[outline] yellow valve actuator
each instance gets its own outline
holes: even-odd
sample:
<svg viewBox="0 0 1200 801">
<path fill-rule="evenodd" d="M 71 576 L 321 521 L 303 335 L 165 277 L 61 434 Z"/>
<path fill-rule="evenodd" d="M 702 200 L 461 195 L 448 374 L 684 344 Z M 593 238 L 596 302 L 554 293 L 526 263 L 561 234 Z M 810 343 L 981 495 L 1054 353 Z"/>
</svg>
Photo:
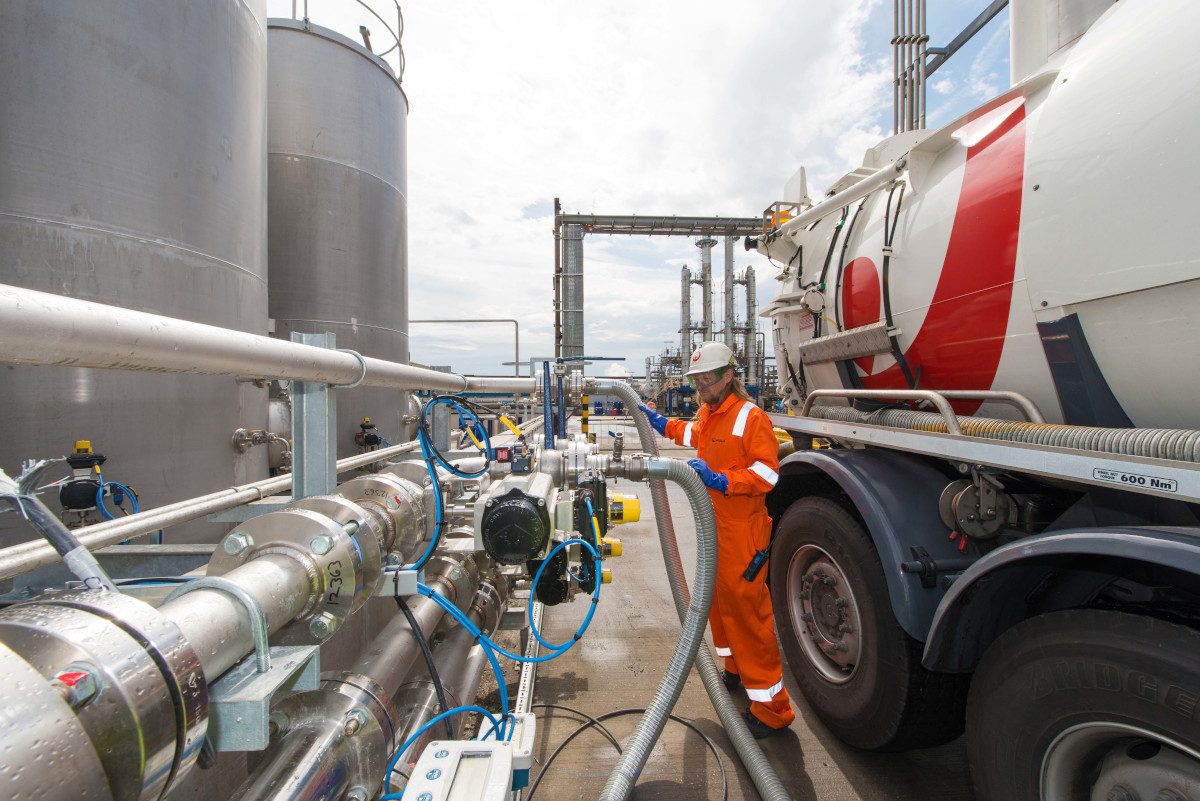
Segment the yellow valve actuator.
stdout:
<svg viewBox="0 0 1200 801">
<path fill-rule="evenodd" d="M 602 585 L 612 584 L 612 574 L 611 570 L 607 569 L 601 569 L 601 581 Z"/>
<path fill-rule="evenodd" d="M 610 493 L 608 497 L 609 521 L 614 524 L 638 522 L 640 518 L 640 499 L 634 495 L 625 495 L 618 493 Z"/>
<path fill-rule="evenodd" d="M 622 555 L 623 551 L 622 540 L 613 538 L 602 538 L 602 554 L 607 557 L 618 557 Z"/>
<path fill-rule="evenodd" d="M 92 443 L 88 440 L 77 440 L 75 443 L 75 454 L 87 454 L 93 452 Z"/>
</svg>

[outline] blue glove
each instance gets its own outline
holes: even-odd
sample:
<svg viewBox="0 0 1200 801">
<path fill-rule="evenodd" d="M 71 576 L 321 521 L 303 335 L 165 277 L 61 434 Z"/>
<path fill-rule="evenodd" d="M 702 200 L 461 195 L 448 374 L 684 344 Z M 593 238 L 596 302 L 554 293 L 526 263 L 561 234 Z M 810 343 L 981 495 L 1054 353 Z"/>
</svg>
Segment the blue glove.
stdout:
<svg viewBox="0 0 1200 801">
<path fill-rule="evenodd" d="M 668 419 L 654 411 L 645 405 L 639 405 L 639 409 L 645 413 L 652 427 L 661 435 L 665 435 L 666 426 Z"/>
<path fill-rule="evenodd" d="M 700 476 L 706 487 L 724 494 L 727 492 L 729 485 L 728 477 L 722 473 L 713 471 L 703 459 L 695 458 L 688 461 L 688 465 L 694 469 Z"/>
</svg>

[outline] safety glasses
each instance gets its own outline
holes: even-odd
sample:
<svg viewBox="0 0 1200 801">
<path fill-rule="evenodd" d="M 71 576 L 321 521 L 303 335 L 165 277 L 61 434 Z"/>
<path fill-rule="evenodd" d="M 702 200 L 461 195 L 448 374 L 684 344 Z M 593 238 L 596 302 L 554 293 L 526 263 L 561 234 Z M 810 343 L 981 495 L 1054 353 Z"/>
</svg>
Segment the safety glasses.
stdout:
<svg viewBox="0 0 1200 801">
<path fill-rule="evenodd" d="M 702 389 L 713 385 L 719 382 L 723 379 L 728 368 L 723 367 L 712 371 L 688 376 L 689 383 L 694 387 Z"/>
</svg>

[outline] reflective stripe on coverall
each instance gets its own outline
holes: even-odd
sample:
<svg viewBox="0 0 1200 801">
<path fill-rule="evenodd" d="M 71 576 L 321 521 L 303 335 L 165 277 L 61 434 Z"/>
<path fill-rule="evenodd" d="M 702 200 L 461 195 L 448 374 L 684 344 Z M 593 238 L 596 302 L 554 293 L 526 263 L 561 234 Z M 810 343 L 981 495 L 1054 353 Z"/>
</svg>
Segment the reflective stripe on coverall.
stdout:
<svg viewBox="0 0 1200 801">
<path fill-rule="evenodd" d="M 730 479 L 726 495 L 709 489 L 718 528 L 718 563 L 716 585 L 710 619 L 714 645 L 729 672 L 739 674 L 751 703 L 751 713 L 773 728 L 788 726 L 795 719 L 788 694 L 783 685 L 782 662 L 777 646 L 770 593 L 766 585 L 766 565 L 751 582 L 742 577 L 756 550 L 768 548 L 772 523 L 765 506 L 765 496 L 778 480 L 778 443 L 768 416 L 753 403 L 730 393 L 714 410 L 704 403 L 694 421 L 669 420 L 665 434 L 678 444 L 697 448 L 697 455 L 715 471 L 723 473 Z"/>
</svg>

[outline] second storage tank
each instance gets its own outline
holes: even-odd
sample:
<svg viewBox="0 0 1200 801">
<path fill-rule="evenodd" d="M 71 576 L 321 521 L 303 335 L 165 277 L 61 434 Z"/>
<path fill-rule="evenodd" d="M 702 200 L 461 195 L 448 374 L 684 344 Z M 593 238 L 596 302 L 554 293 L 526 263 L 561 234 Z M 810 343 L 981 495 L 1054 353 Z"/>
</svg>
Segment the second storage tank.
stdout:
<svg viewBox="0 0 1200 801">
<path fill-rule="evenodd" d="M 270 310 L 276 337 L 289 338 L 293 332 L 336 334 L 338 347 L 352 349 L 364 355 L 396 361 L 408 361 L 406 130 L 407 100 L 389 64 L 359 44 L 331 30 L 295 19 L 269 19 L 268 123 Z M 363 417 L 370 417 L 384 437 L 395 443 L 405 435 L 406 394 L 396 390 L 362 387 L 337 392 L 337 449 L 339 458 L 355 453 L 354 435 Z"/>
</svg>

